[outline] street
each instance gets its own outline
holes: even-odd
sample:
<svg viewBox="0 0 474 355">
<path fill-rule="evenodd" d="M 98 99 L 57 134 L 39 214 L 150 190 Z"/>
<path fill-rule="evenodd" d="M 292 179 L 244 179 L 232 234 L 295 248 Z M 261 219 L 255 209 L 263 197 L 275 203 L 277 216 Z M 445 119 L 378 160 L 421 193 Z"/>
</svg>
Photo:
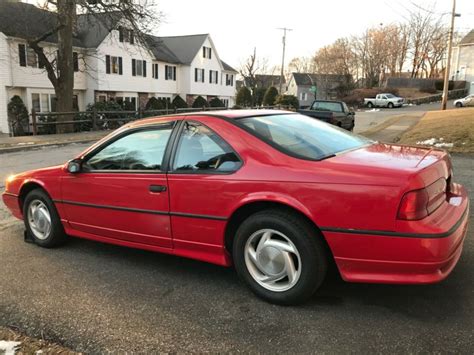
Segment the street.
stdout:
<svg viewBox="0 0 474 355">
<path fill-rule="evenodd" d="M 282 307 L 268 304 L 255 297 L 238 279 L 233 270 L 187 259 L 76 239 L 72 239 L 66 246 L 56 249 L 45 249 L 23 242 L 23 222 L 10 218 L 2 205 L 0 232 L 0 255 L 2 275 L 0 291 L 0 326 L 16 327 L 29 335 L 49 339 L 78 351 L 93 353 L 109 351 L 172 352 L 231 351 L 277 353 L 326 352 L 330 353 L 353 352 L 365 353 L 380 352 L 384 353 L 413 352 L 471 353 L 474 346 L 474 272 L 472 266 L 474 258 L 474 245 L 472 228 L 468 235 L 460 262 L 447 280 L 439 284 L 424 286 L 409 286 L 354 284 L 345 283 L 335 274 L 331 274 L 317 294 L 309 303 L 299 307 Z M 0 155 L 1 180 L 10 173 L 63 162 L 89 145 L 84 144 Z M 453 159 L 455 168 L 455 179 L 469 188 L 472 206 L 474 191 L 474 157 L 455 155 Z M 471 209 L 471 227 L 474 221 Z"/>
</svg>

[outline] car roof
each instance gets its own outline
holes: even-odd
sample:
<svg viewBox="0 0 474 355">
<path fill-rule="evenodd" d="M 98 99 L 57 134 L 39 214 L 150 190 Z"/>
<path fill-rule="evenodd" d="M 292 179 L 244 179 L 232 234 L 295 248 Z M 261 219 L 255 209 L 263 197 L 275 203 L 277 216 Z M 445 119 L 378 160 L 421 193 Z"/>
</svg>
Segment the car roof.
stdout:
<svg viewBox="0 0 474 355">
<path fill-rule="evenodd" d="M 181 119 L 186 117 L 199 116 L 215 117 L 222 118 L 237 119 L 245 117 L 266 116 L 270 115 L 289 114 L 296 114 L 292 111 L 278 110 L 268 110 L 270 109 L 260 110 L 255 109 L 253 110 L 228 110 L 208 111 L 204 111 L 185 113 L 181 113 L 169 115 L 152 117 L 140 120 L 134 121 L 128 124 L 127 127 L 139 127 L 139 126 L 171 121 L 177 118 Z"/>
</svg>

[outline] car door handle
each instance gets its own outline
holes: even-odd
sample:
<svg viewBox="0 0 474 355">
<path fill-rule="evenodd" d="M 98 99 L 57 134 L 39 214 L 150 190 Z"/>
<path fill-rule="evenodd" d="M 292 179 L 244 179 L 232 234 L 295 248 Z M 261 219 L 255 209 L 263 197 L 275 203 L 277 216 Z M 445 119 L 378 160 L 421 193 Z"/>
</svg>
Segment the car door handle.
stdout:
<svg viewBox="0 0 474 355">
<path fill-rule="evenodd" d="M 167 190 L 167 187 L 164 185 L 150 185 L 149 187 L 149 191 L 153 193 L 158 193 L 163 192 Z"/>
</svg>

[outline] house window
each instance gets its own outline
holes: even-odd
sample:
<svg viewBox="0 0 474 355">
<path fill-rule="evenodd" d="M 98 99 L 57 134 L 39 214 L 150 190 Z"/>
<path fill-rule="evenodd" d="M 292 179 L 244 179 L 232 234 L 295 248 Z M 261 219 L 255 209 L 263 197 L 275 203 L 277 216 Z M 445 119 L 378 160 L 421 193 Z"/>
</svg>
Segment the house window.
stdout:
<svg viewBox="0 0 474 355">
<path fill-rule="evenodd" d="M 152 76 L 154 79 L 158 79 L 159 77 L 158 72 L 159 74 L 158 70 L 159 66 L 158 68 L 158 63 L 153 63 L 152 66 Z"/>
<path fill-rule="evenodd" d="M 119 33 L 119 41 L 122 42 L 127 42 L 131 44 L 134 44 L 134 31 L 132 30 L 130 30 L 121 26 L 120 25 L 118 29 Z"/>
<path fill-rule="evenodd" d="M 32 107 L 35 111 L 36 112 L 55 112 L 56 110 L 56 95 L 54 94 L 33 93 L 31 94 L 32 102 Z M 76 97 L 76 101 L 77 99 L 77 95 L 75 95 Z"/>
<path fill-rule="evenodd" d="M 300 100 L 302 101 L 306 101 L 307 99 L 307 94 L 306 92 L 302 92 L 301 94 L 300 92 Z"/>
<path fill-rule="evenodd" d="M 210 70 L 209 71 L 209 83 L 219 84 L 218 83 L 218 71 Z"/>
<path fill-rule="evenodd" d="M 226 86 L 233 86 L 233 82 L 234 76 L 233 74 L 226 74 Z"/>
<path fill-rule="evenodd" d="M 221 99 L 221 100 L 224 104 L 225 107 L 229 107 L 229 99 Z"/>
<path fill-rule="evenodd" d="M 117 74 L 121 75 L 123 74 L 122 67 L 122 57 L 112 56 L 106 55 L 106 73 L 109 74 Z"/>
<path fill-rule="evenodd" d="M 132 76 L 141 76 L 146 77 L 146 61 L 144 60 L 140 60 L 132 59 Z"/>
<path fill-rule="evenodd" d="M 122 106 L 124 110 L 132 111 L 136 110 L 136 101 L 137 103 L 136 97 L 122 96 L 118 96 L 115 100 L 118 104 Z"/>
<path fill-rule="evenodd" d="M 165 80 L 171 80 L 176 81 L 176 66 L 172 66 L 166 65 L 165 68 Z"/>
<path fill-rule="evenodd" d="M 39 68 L 39 63 L 38 58 L 36 54 L 32 48 L 28 47 L 24 44 L 20 44 L 18 45 L 19 55 L 19 65 L 24 67 L 28 66 L 29 67 Z"/>
<path fill-rule="evenodd" d="M 211 59 L 212 57 L 212 49 L 209 47 L 207 47 L 203 46 L 203 58 L 206 58 Z"/>
<path fill-rule="evenodd" d="M 204 78 L 205 74 L 205 69 L 195 68 L 195 82 L 205 82 Z"/>
</svg>

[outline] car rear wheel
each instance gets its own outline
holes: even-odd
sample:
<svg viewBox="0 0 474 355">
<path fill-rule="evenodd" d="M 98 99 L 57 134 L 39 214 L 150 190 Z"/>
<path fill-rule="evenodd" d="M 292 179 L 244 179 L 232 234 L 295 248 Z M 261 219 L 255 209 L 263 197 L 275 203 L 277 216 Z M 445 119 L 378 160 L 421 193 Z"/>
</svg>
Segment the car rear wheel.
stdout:
<svg viewBox="0 0 474 355">
<path fill-rule="evenodd" d="M 463 106 L 461 102 L 457 102 L 455 106 L 459 108 Z"/>
<path fill-rule="evenodd" d="M 368 102 L 367 105 L 368 108 L 372 108 L 375 106 L 371 103 L 373 102 Z"/>
<path fill-rule="evenodd" d="M 23 207 L 23 212 L 25 227 L 28 234 L 37 245 L 48 248 L 57 246 L 65 242 L 66 236 L 58 214 L 53 203 L 47 194 L 42 189 L 35 189 L 28 193 L 25 199 Z"/>
<path fill-rule="evenodd" d="M 235 267 L 239 276 L 256 295 L 272 303 L 288 305 L 301 303 L 313 295 L 324 279 L 327 269 L 327 259 L 325 246 L 322 241 L 322 236 L 304 219 L 293 213 L 279 210 L 267 210 L 256 213 L 245 220 L 238 229 L 234 240 L 233 251 L 233 256 Z"/>
<path fill-rule="evenodd" d="M 394 104 L 391 102 L 388 103 L 388 108 L 391 108 L 389 109 L 394 108 Z"/>
</svg>

